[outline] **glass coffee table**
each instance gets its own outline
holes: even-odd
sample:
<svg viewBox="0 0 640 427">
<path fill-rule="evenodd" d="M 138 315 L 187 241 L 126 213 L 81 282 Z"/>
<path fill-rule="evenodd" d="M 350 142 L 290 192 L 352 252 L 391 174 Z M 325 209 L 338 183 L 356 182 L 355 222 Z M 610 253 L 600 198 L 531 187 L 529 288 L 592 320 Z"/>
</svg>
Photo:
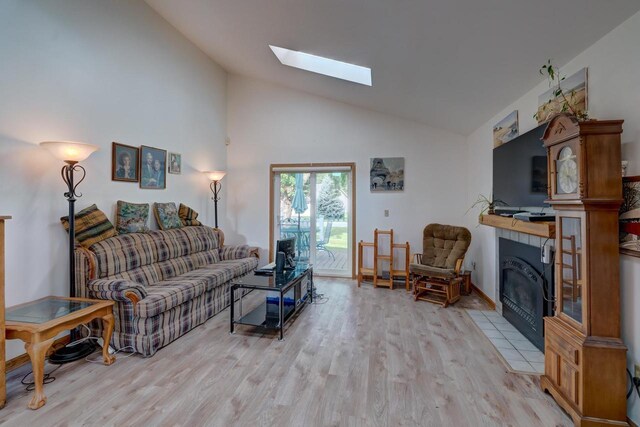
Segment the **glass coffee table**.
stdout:
<svg viewBox="0 0 640 427">
<path fill-rule="evenodd" d="M 288 320 L 305 306 L 307 302 L 311 303 L 313 299 L 313 270 L 311 265 L 298 263 L 295 269 L 287 270 L 281 274 L 275 273 L 271 276 L 257 275 L 248 275 L 236 281 L 230 285 L 230 334 L 235 333 L 235 325 L 246 325 L 279 331 L 279 340 L 284 339 L 284 326 Z M 247 289 L 264 293 L 264 301 L 247 313 L 243 313 L 243 295 Z M 239 308 L 238 319 L 235 318 L 235 308 L 236 302 L 233 297 L 236 290 L 241 290 L 238 302 Z"/>
<path fill-rule="evenodd" d="M 6 312 L 6 339 L 20 339 L 25 342 L 25 348 L 31 360 L 35 386 L 35 392 L 27 407 L 37 410 L 47 402 L 43 387 L 44 365 L 46 355 L 56 336 L 64 330 L 69 330 L 98 318 L 103 321 L 103 361 L 105 365 L 111 365 L 115 360 L 115 356 L 109 355 L 108 346 L 114 328 L 113 301 L 98 300 L 49 296 L 38 300 L 8 308 Z"/>
</svg>

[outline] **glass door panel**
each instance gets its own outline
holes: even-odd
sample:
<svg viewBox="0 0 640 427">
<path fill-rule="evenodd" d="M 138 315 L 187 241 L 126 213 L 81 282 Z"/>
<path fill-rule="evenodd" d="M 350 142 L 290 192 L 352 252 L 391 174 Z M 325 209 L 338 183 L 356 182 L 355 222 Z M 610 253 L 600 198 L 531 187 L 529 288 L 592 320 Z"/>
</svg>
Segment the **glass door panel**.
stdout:
<svg viewBox="0 0 640 427">
<path fill-rule="evenodd" d="M 296 259 L 302 261 L 310 261 L 311 210 L 310 203 L 310 183 L 311 173 L 281 173 L 279 176 L 279 183 L 278 188 L 279 202 L 275 223 L 276 231 L 275 235 L 277 240 L 293 237 L 296 237 Z"/>
<path fill-rule="evenodd" d="M 579 323 L 582 323 L 582 306 L 583 302 L 582 289 L 582 256 L 581 222 L 580 218 L 560 217 L 560 230 L 562 234 L 560 241 L 560 254 L 561 284 L 561 294 L 562 312 Z"/>
<path fill-rule="evenodd" d="M 326 275 L 351 276 L 351 221 L 349 209 L 351 205 L 350 182 L 350 173 L 345 171 L 336 172 L 316 173 L 316 190 L 315 217 L 316 230 L 315 235 L 315 253 L 314 270 Z"/>
<path fill-rule="evenodd" d="M 285 171 L 273 173 L 274 187 L 273 237 L 274 253 L 277 240 L 296 237 L 296 258 L 301 261 L 312 263 L 316 274 L 325 275 L 351 277 L 353 264 L 351 199 L 352 189 L 352 179 L 350 170 L 334 171 L 316 170 Z"/>
</svg>

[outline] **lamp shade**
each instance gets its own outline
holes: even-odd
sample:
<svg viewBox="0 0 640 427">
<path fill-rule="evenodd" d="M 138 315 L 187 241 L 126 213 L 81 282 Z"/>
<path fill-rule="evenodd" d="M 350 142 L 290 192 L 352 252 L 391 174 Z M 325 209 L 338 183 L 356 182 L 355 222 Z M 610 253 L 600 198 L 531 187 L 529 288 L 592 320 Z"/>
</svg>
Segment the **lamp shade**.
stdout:
<svg viewBox="0 0 640 427">
<path fill-rule="evenodd" d="M 94 152 L 100 148 L 94 145 L 79 142 L 65 141 L 46 141 L 40 143 L 40 146 L 48 150 L 57 158 L 66 162 L 79 162 L 84 160 L 90 156 Z"/>
<path fill-rule="evenodd" d="M 206 174 L 210 181 L 219 181 L 226 175 L 226 171 L 205 171 L 204 174 Z"/>
</svg>

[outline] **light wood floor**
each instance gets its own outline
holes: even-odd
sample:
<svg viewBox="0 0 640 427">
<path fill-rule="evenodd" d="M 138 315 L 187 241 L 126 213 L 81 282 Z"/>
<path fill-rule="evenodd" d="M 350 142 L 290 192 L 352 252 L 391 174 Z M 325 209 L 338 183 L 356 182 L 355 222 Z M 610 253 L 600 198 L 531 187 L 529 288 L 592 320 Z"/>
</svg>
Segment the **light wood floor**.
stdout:
<svg viewBox="0 0 640 427">
<path fill-rule="evenodd" d="M 0 413 L 0 424 L 23 426 L 76 425 L 294 426 L 334 425 L 347 426 L 538 426 L 571 425 L 570 420 L 549 397 L 540 391 L 537 377 L 509 373 L 488 341 L 476 332 L 470 319 L 461 307 L 482 307 L 479 298 L 466 297 L 454 306 L 444 309 L 425 302 L 414 302 L 404 290 L 373 289 L 370 284 L 358 289 L 352 280 L 317 280 L 315 285 L 329 298 L 326 303 L 307 307 L 287 330 L 284 341 L 243 329 L 235 335 L 228 335 L 228 310 L 222 313 L 146 360 L 136 356 L 120 360 L 108 367 L 83 361 L 64 366 L 55 373 L 56 381 L 44 387 L 49 402 L 37 412 L 25 408 L 30 397 L 19 381 L 30 368 L 26 366 L 11 372 L 8 379 L 8 404 Z"/>
</svg>

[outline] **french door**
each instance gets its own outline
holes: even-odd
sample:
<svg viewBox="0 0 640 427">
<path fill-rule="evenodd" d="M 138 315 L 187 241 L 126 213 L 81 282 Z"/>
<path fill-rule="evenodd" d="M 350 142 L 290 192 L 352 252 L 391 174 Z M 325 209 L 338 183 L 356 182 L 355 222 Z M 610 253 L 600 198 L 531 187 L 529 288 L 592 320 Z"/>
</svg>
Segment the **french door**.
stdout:
<svg viewBox="0 0 640 427">
<path fill-rule="evenodd" d="M 275 247 L 278 239 L 296 237 L 296 258 L 301 261 L 313 263 L 314 274 L 341 277 L 354 277 L 355 257 L 354 249 L 355 245 L 354 225 L 355 219 L 355 163 L 340 163 L 338 164 L 301 164 L 271 165 L 270 218 L 270 261 L 275 260 Z"/>
</svg>

